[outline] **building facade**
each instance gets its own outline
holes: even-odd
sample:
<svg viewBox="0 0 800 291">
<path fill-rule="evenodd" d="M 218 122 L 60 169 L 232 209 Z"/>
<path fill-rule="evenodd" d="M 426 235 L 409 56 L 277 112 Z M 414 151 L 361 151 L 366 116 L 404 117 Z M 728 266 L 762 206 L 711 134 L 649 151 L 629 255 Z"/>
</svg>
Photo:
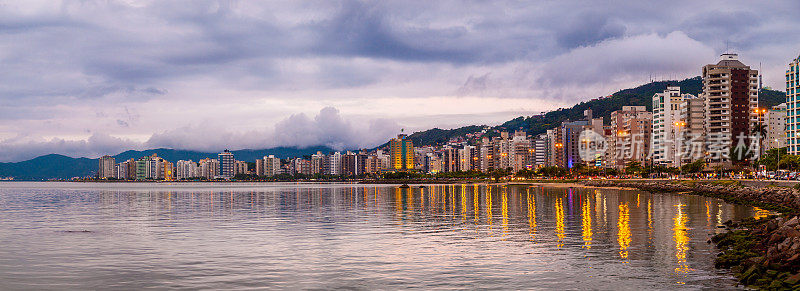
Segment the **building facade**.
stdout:
<svg viewBox="0 0 800 291">
<path fill-rule="evenodd" d="M 107 155 L 100 157 L 98 164 L 98 178 L 103 179 L 114 178 L 116 175 L 115 171 L 115 158 Z"/>
<path fill-rule="evenodd" d="M 739 146 L 739 141 L 749 142 L 749 137 L 751 130 L 758 121 L 758 114 L 756 110 L 758 106 L 758 71 L 752 69 L 739 61 L 737 54 L 726 54 L 721 54 L 719 63 L 706 65 L 702 68 L 703 88 L 702 96 L 705 102 L 705 120 L 706 144 L 708 155 L 707 159 L 710 164 L 730 164 L 729 154 L 732 146 Z"/>
<path fill-rule="evenodd" d="M 226 150 L 218 155 L 219 169 L 219 177 L 226 179 L 229 179 L 235 176 L 235 170 L 236 162 L 233 153 L 227 150 Z"/>
<path fill-rule="evenodd" d="M 764 141 L 765 150 L 785 147 L 787 144 L 787 134 L 788 130 L 787 125 L 787 103 L 783 103 L 769 109 L 767 113 L 767 135 Z"/>
<path fill-rule="evenodd" d="M 800 55 L 799 57 L 791 61 L 785 75 L 786 79 L 786 121 L 787 139 L 786 145 L 789 154 L 797 155 L 800 154 L 800 117 L 798 107 L 800 107 Z"/>
<path fill-rule="evenodd" d="M 650 152 L 653 113 L 646 110 L 646 106 L 623 106 L 621 110 L 614 111 L 610 115 L 611 127 L 608 145 L 608 150 L 611 155 L 606 166 L 621 169 L 630 161 L 637 161 L 644 165 L 647 162 Z"/>
<path fill-rule="evenodd" d="M 390 152 L 391 170 L 396 171 L 408 171 L 414 169 L 414 149 L 412 141 L 404 134 L 401 134 L 390 140 Z"/>
<path fill-rule="evenodd" d="M 664 92 L 654 94 L 652 101 L 653 106 L 652 113 L 652 141 L 651 146 L 653 163 L 668 166 L 677 166 L 676 157 L 678 154 L 679 149 L 676 145 L 680 143 L 678 139 L 682 125 L 679 121 L 680 113 L 680 105 L 684 99 L 678 86 L 668 86 Z"/>
</svg>

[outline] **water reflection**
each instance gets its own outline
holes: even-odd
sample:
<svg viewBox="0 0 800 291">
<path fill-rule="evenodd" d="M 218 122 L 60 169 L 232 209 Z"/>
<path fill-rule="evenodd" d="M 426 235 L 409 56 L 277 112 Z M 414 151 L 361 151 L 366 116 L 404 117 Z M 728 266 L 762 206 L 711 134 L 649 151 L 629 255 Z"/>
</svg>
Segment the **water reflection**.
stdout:
<svg viewBox="0 0 800 291">
<path fill-rule="evenodd" d="M 592 236 L 592 221 L 590 201 L 590 196 L 586 194 L 586 199 L 582 201 L 582 207 L 581 211 L 582 217 L 582 232 L 584 244 L 583 247 L 587 249 L 591 248 Z"/>
<path fill-rule="evenodd" d="M 649 193 L 625 190 L 515 186 L 440 185 L 417 188 L 346 185 L 301 185 L 229 188 L 175 187 L 167 190 L 158 188 L 63 190 L 20 192 L 0 188 L 0 242 L 6 247 L 0 251 L 0 262 L 24 262 L 18 255 L 57 252 L 60 259 L 94 255 L 110 258 L 123 269 L 133 253 L 140 260 L 164 261 L 164 265 L 149 266 L 165 273 L 197 270 L 170 260 L 190 255 L 200 265 L 232 264 L 236 270 L 254 269 L 275 275 L 265 281 L 295 282 L 300 272 L 311 285 L 291 284 L 281 286 L 290 289 L 319 286 L 342 277 L 362 278 L 361 283 L 350 281 L 324 287 L 372 287 L 387 286 L 432 288 L 451 285 L 466 288 L 494 287 L 508 289 L 559 288 L 564 281 L 574 282 L 576 289 L 612 289 L 623 279 L 631 288 L 654 289 L 687 286 L 715 287 L 733 282 L 713 269 L 714 246 L 704 243 L 720 221 L 770 214 L 758 208 L 731 205 L 715 199 L 693 196 Z M 65 249 L 63 239 L 54 239 L 32 229 L 72 230 L 77 227 L 98 232 L 102 238 L 71 236 Z M 43 280 L 33 268 L 26 274 L 24 266 L 0 264 L 0 282 L 11 279 L 2 275 L 12 267 L 33 280 Z M 193 287 L 190 276 L 173 276 L 176 286 Z M 84 266 L 118 272 L 111 266 Z M 103 262 L 85 259 L 85 264 Z M 17 237 L 29 238 L 24 244 Z"/>
<path fill-rule="evenodd" d="M 629 212 L 628 205 L 626 204 L 621 204 L 617 207 L 619 208 L 618 222 L 617 224 L 618 228 L 617 239 L 619 246 L 619 254 L 622 259 L 627 260 L 628 258 L 628 248 L 631 242 L 631 236 Z"/>
<path fill-rule="evenodd" d="M 689 252 L 689 248 L 688 244 L 690 240 L 687 227 L 686 226 L 688 222 L 688 217 L 685 213 L 685 205 L 679 203 L 676 207 L 676 215 L 674 219 L 673 236 L 675 243 L 675 256 L 677 259 L 677 265 L 675 268 L 675 273 L 681 279 L 685 279 L 687 275 L 691 270 L 687 264 L 687 253 Z M 677 282 L 680 284 L 685 284 L 685 281 L 682 280 Z"/>
</svg>

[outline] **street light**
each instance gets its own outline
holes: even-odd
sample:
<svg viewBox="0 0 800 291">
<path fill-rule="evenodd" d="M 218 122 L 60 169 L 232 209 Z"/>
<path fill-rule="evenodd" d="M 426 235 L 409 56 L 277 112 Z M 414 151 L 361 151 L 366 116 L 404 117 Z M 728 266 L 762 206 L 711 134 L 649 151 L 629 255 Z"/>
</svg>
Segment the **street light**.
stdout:
<svg viewBox="0 0 800 291">
<path fill-rule="evenodd" d="M 778 145 L 777 158 L 777 162 L 776 173 L 776 175 L 778 170 L 779 172 L 780 168 L 779 169 L 780 161 L 780 150 L 781 148 L 779 144 Z M 778 142 L 778 139 L 775 139 L 777 145 Z"/>
</svg>

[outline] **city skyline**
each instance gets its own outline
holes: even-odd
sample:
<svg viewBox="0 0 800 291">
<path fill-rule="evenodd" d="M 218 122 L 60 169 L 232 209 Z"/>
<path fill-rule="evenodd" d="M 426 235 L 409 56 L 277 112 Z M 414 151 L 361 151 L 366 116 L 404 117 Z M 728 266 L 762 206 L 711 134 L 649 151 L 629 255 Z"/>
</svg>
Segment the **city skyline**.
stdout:
<svg viewBox="0 0 800 291">
<path fill-rule="evenodd" d="M 395 135 L 401 127 L 413 130 L 474 124 L 495 124 L 514 118 L 565 107 L 655 79 L 682 79 L 700 75 L 699 67 L 725 51 L 738 52 L 744 62 L 763 73 L 765 85 L 782 90 L 786 65 L 800 53 L 793 11 L 799 8 L 797 2 L 775 2 L 753 7 L 745 2 L 640 4 L 632 2 L 579 4 L 575 2 L 466 4 L 460 3 L 325 2 L 281 3 L 215 2 L 191 3 L 66 1 L 58 3 L 27 1 L 0 5 L 4 50 L 0 62 L 4 65 L 0 135 L 0 162 L 19 161 L 48 153 L 93 157 L 126 150 L 164 147 L 215 152 L 227 148 L 259 148 L 324 145 L 339 149 L 373 147 Z"/>
</svg>

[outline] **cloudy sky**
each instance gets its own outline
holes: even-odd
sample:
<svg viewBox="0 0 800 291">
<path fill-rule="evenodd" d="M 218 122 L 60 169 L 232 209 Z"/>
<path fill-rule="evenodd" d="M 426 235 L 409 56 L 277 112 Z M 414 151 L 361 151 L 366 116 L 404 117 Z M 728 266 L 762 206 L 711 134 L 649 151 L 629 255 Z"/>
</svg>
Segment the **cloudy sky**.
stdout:
<svg viewBox="0 0 800 291">
<path fill-rule="evenodd" d="M 615 1 L 606 4 L 599 1 L 236 1 L 8 1 L 0 0 L 0 161 L 18 161 L 49 153 L 92 157 L 134 149 L 164 147 L 213 151 L 224 149 L 325 145 L 341 148 L 368 147 L 380 144 L 403 128 L 413 130 L 474 124 L 496 124 L 511 118 L 559 108 L 647 82 L 649 78 L 678 79 L 699 75 L 701 66 L 714 62 L 725 49 L 739 53 L 743 62 L 757 68 L 761 62 L 766 85 L 783 89 L 783 70 L 800 52 L 800 1 L 770 1 L 752 6 L 751 1 Z"/>
</svg>

